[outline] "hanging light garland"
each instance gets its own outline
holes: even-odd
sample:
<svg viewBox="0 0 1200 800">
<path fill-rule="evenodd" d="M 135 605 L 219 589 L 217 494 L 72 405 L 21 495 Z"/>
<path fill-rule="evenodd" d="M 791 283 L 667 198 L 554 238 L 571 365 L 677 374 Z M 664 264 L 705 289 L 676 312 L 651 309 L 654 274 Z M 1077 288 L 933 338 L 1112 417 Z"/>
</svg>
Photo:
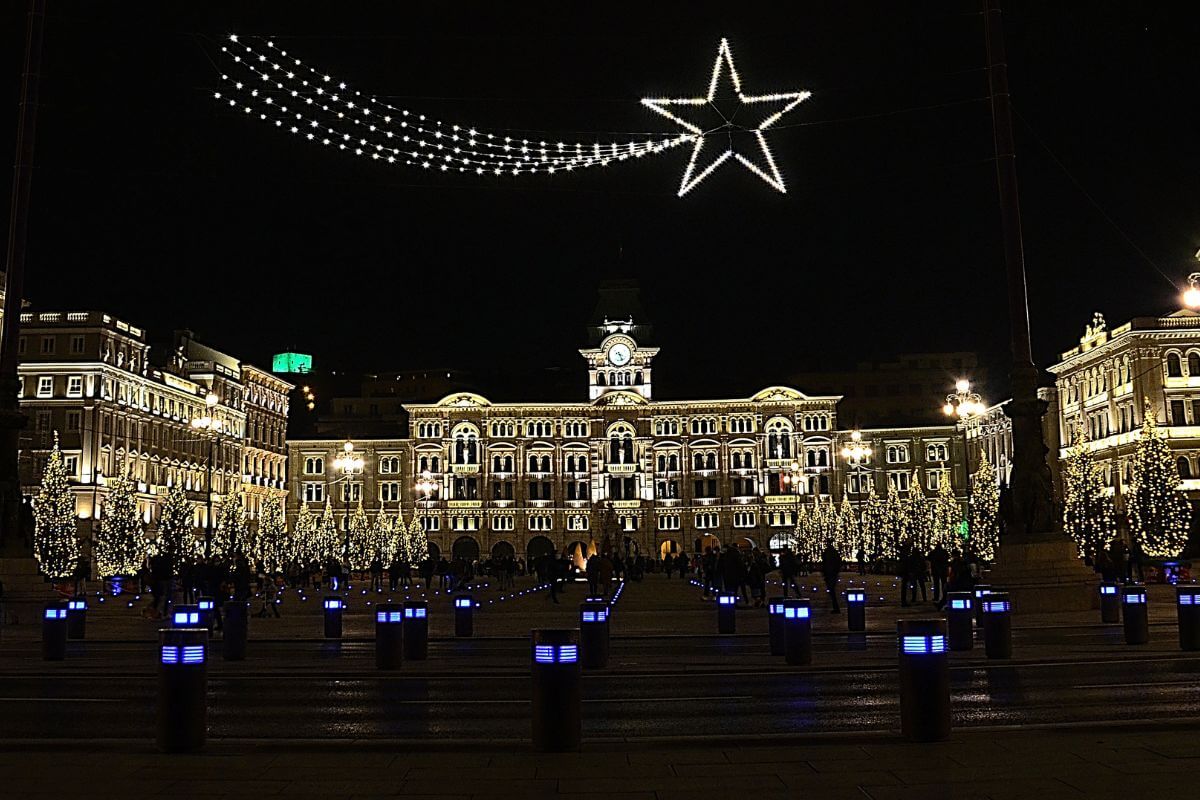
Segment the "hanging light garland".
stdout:
<svg viewBox="0 0 1200 800">
<path fill-rule="evenodd" d="M 220 50 L 231 66 L 221 77 L 226 89 L 213 92 L 214 99 L 306 140 L 347 153 L 392 165 L 477 175 L 556 174 L 661 154 L 686 143 L 694 146 L 678 194 L 682 196 L 732 157 L 780 192 L 787 190 L 762 132 L 810 95 L 806 92 L 751 96 L 743 94 L 728 42 L 722 38 L 706 97 L 680 100 L 644 98 L 642 104 L 682 126 L 682 134 L 623 134 L 618 141 L 586 142 L 511 137 L 505 132 L 452 124 L 417 113 L 349 88 L 346 82 L 310 66 L 267 39 L 232 35 Z M 764 164 L 760 165 L 730 147 L 698 173 L 695 167 L 707 137 L 736 129 L 730 121 L 709 132 L 666 109 L 671 106 L 712 105 L 724 64 L 739 101 L 745 105 L 778 104 L 778 109 L 750 130 L 758 141 Z"/>
</svg>

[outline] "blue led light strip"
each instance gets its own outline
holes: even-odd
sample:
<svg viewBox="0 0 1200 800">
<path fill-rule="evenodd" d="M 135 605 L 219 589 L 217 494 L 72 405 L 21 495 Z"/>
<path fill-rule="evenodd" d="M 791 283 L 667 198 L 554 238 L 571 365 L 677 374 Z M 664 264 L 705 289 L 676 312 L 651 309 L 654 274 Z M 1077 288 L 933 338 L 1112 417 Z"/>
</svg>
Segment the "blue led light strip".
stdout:
<svg viewBox="0 0 1200 800">
<path fill-rule="evenodd" d="M 906 654 L 937 654 L 946 652 L 946 644 L 944 635 L 933 635 L 929 636 L 902 636 L 902 652 Z"/>
</svg>

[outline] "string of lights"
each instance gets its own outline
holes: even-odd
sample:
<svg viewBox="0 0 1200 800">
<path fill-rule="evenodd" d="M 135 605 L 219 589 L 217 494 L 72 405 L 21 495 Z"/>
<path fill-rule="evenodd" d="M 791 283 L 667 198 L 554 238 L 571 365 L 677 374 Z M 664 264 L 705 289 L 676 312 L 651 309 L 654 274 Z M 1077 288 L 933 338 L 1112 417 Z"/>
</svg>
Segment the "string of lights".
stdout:
<svg viewBox="0 0 1200 800">
<path fill-rule="evenodd" d="M 659 153 L 691 140 L 690 136 L 657 134 L 624 141 L 583 143 L 516 138 L 496 132 L 446 123 L 396 106 L 347 87 L 346 83 L 305 64 L 266 41 L 264 51 L 235 36 L 222 50 L 245 76 L 222 75 L 222 79 L 235 90 L 233 97 L 218 91 L 213 96 L 273 124 L 313 141 L 392 164 L 465 172 L 506 174 L 570 171 Z"/>
<path fill-rule="evenodd" d="M 340 151 L 393 165 L 481 175 L 552 174 L 596 167 L 663 153 L 686 143 L 693 146 L 678 193 L 682 197 L 731 158 L 779 192 L 787 192 L 784 182 L 764 132 L 812 94 L 804 91 L 751 95 L 744 93 L 728 41 L 721 39 L 706 95 L 693 98 L 644 98 L 641 104 L 679 125 L 684 131 L 672 134 L 619 134 L 616 141 L 571 142 L 513 137 L 507 133 L 453 124 L 402 108 L 348 86 L 346 82 L 315 68 L 276 46 L 273 40 L 231 34 L 220 52 L 229 59 L 236 75 L 222 74 L 227 91 L 214 91 L 214 98 L 287 132 Z M 727 76 L 737 100 L 745 106 L 778 106 L 751 128 L 722 115 L 725 124 L 707 130 L 672 108 L 707 106 L 721 113 L 714 104 L 722 77 Z M 751 132 L 758 148 L 754 159 L 734 149 L 732 140 L 706 167 L 697 166 L 707 141 L 715 136 L 729 137 L 735 131 Z"/>
</svg>

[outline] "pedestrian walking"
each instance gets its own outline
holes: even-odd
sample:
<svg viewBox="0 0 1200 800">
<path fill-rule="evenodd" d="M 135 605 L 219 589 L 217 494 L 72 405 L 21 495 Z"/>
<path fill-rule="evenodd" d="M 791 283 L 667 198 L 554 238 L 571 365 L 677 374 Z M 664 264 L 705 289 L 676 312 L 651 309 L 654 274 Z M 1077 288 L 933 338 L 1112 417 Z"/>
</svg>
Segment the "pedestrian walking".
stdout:
<svg viewBox="0 0 1200 800">
<path fill-rule="evenodd" d="M 928 558 L 931 578 L 933 600 L 937 604 L 945 592 L 950 560 L 948 552 L 940 542 L 930 551 Z"/>
<path fill-rule="evenodd" d="M 783 587 L 783 597 L 788 598 L 789 589 L 794 588 L 796 596 L 800 598 L 801 592 L 797 577 L 800 565 L 795 554 L 789 547 L 785 546 L 781 552 L 779 561 Z"/>
</svg>

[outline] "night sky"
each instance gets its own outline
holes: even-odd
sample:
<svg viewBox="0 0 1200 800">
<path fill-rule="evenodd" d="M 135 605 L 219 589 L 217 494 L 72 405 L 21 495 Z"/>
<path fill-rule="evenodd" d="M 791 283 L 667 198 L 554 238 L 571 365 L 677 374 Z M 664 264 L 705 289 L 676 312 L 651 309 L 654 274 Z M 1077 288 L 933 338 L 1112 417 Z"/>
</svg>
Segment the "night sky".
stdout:
<svg viewBox="0 0 1200 800">
<path fill-rule="evenodd" d="M 1007 326 L 981 15 L 975 0 L 775 3 L 326 3 L 72 3 L 49 0 L 27 292 L 38 309 L 105 309 L 165 337 L 178 327 L 259 364 L 286 347 L 314 353 L 319 367 L 381 371 L 426 367 L 511 368 L 513 375 L 556 365 L 583 373 L 577 353 L 602 277 L 637 277 L 662 350 L 655 375 L 661 397 L 745 395 L 813 362 L 836 366 L 907 351 L 977 349 L 998 374 L 1007 372 Z M 1036 358 L 1043 366 L 1074 344 L 1095 309 L 1117 325 L 1131 316 L 1171 311 L 1200 241 L 1200 96 L 1196 90 L 1200 12 L 1181 2 L 1025 2 L 1005 4 Z M 675 196 L 689 150 L 569 175 L 465 179 L 370 163 L 294 138 L 214 102 L 220 41 L 229 32 L 269 35 L 299 57 L 393 103 L 468 126 L 518 130 L 531 138 L 608 141 L 610 132 L 671 132 L 674 126 L 638 105 L 641 96 L 702 94 L 722 35 L 729 38 L 747 92 L 813 91 L 768 137 L 790 191 L 781 196 L 741 168 L 728 163 L 684 199 Z M 12 153 L 25 2 L 6 1 L 2 65 L 8 112 L 0 124 L 0 151 Z"/>
</svg>

